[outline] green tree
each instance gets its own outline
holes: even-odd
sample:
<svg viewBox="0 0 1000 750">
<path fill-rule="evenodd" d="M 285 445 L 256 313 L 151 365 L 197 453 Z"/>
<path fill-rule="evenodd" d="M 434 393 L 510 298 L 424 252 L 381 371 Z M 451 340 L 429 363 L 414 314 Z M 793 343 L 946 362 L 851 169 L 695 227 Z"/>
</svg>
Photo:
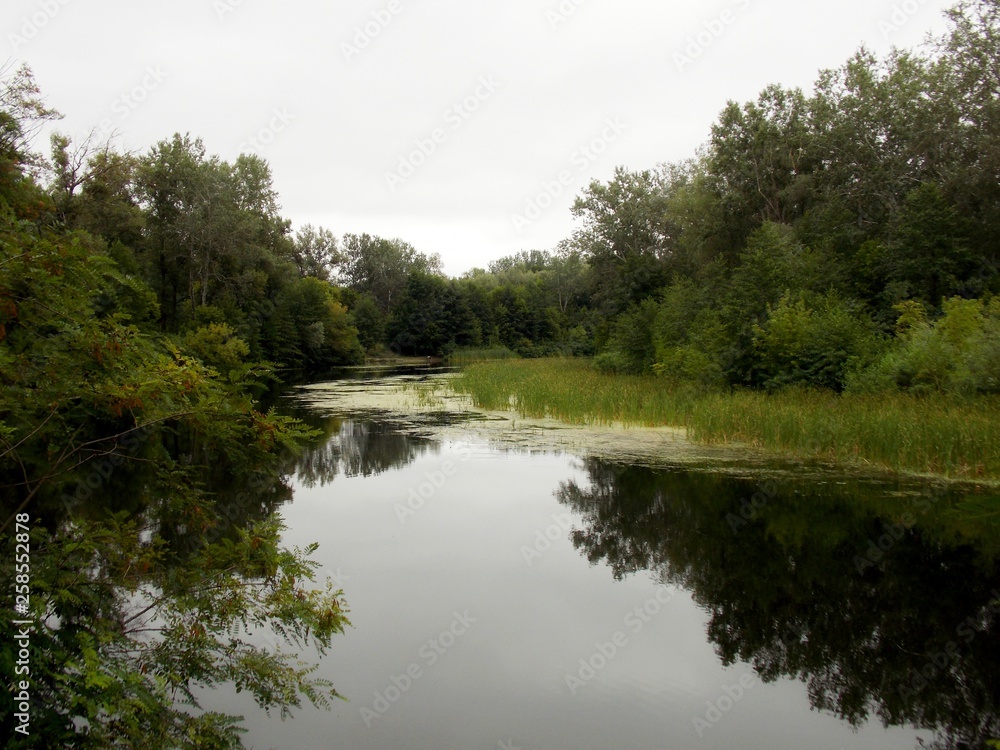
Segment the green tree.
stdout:
<svg viewBox="0 0 1000 750">
<path fill-rule="evenodd" d="M 709 179 L 728 218 L 727 225 L 732 250 L 737 250 L 751 231 L 765 222 L 791 224 L 803 214 L 812 198 L 813 173 L 817 165 L 807 99 L 799 89 L 787 90 L 773 85 L 766 88 L 756 101 L 741 106 L 734 102 L 729 103 L 713 126 L 706 164 Z"/>
<path fill-rule="evenodd" d="M 936 185 L 928 183 L 920 186 L 909 194 L 892 227 L 885 271 L 887 278 L 896 285 L 896 294 L 922 300 L 935 307 L 939 306 L 942 298 L 953 295 L 963 288 L 963 283 L 975 267 L 968 245 L 966 223 L 955 206 L 950 204 Z"/>
<path fill-rule="evenodd" d="M 377 236 L 346 234 L 343 239 L 343 265 L 341 269 L 342 281 L 355 291 L 369 295 L 375 300 L 383 314 L 390 314 L 401 295 L 411 272 L 419 270 L 428 271 L 431 267 L 429 259 L 416 251 L 413 246 L 401 240 L 388 240 Z"/>
<path fill-rule="evenodd" d="M 366 350 L 372 350 L 386 343 L 386 319 L 373 298 L 365 293 L 358 296 L 354 305 L 350 309 L 351 321 L 358 331 L 358 335 L 361 346 Z"/>
<path fill-rule="evenodd" d="M 36 220 L 53 209 L 51 202 L 28 173 L 42 164 L 42 158 L 31 149 L 33 140 L 43 125 L 60 117 L 59 113 L 45 105 L 31 70 L 26 64 L 15 69 L 8 63 L 0 67 L 0 207 L 9 207 L 19 219 Z"/>
<path fill-rule="evenodd" d="M 572 246 L 581 253 L 592 270 L 592 299 L 604 313 L 614 315 L 652 295 L 666 280 L 666 262 L 672 255 L 672 240 L 677 229 L 667 221 L 665 189 L 660 175 L 647 171 L 637 173 L 617 168 L 613 179 L 606 184 L 594 181 L 575 202 L 571 213 L 584 224 L 573 236 Z"/>
<path fill-rule="evenodd" d="M 340 252 L 336 236 L 331 231 L 321 227 L 315 228 L 308 223 L 296 232 L 293 242 L 293 260 L 301 275 L 306 276 L 314 276 L 323 280 L 329 280 L 332 274 L 332 269 L 340 265 L 343 261 L 343 257 Z"/>
<path fill-rule="evenodd" d="M 881 352 L 883 347 L 874 322 L 864 311 L 834 295 L 822 295 L 812 298 L 802 295 L 795 297 L 786 294 L 769 313 L 766 321 L 756 329 L 754 338 L 757 354 L 756 370 L 762 386 L 773 389 L 795 384 L 817 386 L 842 391 L 852 372 L 869 366 Z"/>
<path fill-rule="evenodd" d="M 81 233 L 66 234 L 15 221 L 7 208 L 0 216 L 0 493 L 4 554 L 14 556 L 15 522 L 32 528 L 32 592 L 28 617 L 36 623 L 32 638 L 32 735 L 14 734 L 13 690 L 5 689 L 0 715 L 10 747 L 148 747 L 152 737 L 163 747 L 239 747 L 237 718 L 200 710 L 197 696 L 203 688 L 230 682 L 250 692 L 262 707 L 287 712 L 305 698 L 322 706 L 333 693 L 293 656 L 258 646 L 251 637 L 258 629 L 270 630 L 297 650 L 316 645 L 322 652 L 347 623 L 339 595 L 330 585 L 314 590 L 310 550 L 282 550 L 279 519 L 227 529 L 210 477 L 224 458 L 237 474 L 265 485 L 279 482 L 279 451 L 292 451 L 309 433 L 288 419 L 257 411 L 247 389 L 266 374 L 260 367 L 234 367 L 225 380 L 167 341 L 132 324 L 128 304 L 118 304 L 120 289 L 142 285 L 121 273 L 100 242 Z M 15 683 L 13 645 L 9 640 L 0 647 L 0 664 L 8 689 Z M 3 626 L 12 629 L 13 591 L 5 593 Z M 114 487 L 143 472 L 128 493 Z M 92 497 L 95 476 L 106 493 Z"/>
</svg>

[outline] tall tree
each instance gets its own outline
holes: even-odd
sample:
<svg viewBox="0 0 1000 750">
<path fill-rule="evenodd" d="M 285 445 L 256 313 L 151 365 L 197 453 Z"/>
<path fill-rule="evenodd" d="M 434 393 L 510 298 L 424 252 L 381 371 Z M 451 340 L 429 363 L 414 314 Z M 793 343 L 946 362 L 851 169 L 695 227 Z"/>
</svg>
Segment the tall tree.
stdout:
<svg viewBox="0 0 1000 750">
<path fill-rule="evenodd" d="M 607 183 L 593 182 L 576 200 L 572 209 L 573 216 L 582 221 L 582 226 L 573 236 L 572 245 L 582 253 L 593 270 L 593 294 L 601 309 L 610 314 L 621 312 L 631 303 L 640 301 L 654 294 L 666 282 L 666 263 L 673 255 L 676 227 L 668 221 L 666 210 L 667 197 L 660 176 L 651 171 L 635 172 L 617 168 L 613 179 Z"/>
</svg>

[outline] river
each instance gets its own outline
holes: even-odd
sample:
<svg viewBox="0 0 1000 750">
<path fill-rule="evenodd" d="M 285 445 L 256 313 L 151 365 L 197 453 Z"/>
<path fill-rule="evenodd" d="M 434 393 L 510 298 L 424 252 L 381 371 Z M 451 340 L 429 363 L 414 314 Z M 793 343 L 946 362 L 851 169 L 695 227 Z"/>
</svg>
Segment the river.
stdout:
<svg viewBox="0 0 1000 750">
<path fill-rule="evenodd" d="M 776 461 L 746 452 L 702 449 L 649 431 L 586 431 L 477 412 L 446 395 L 445 373 L 367 374 L 288 390 L 281 407 L 320 428 L 325 436 L 298 460 L 292 480 L 293 497 L 282 508 L 288 545 L 321 544 L 314 558 L 344 592 L 353 624 L 319 663 L 319 670 L 346 698 L 328 711 L 305 707 L 288 720 L 263 714 L 240 696 L 220 690 L 210 708 L 246 715 L 247 747 L 446 750 L 670 748 L 860 748 L 975 747 L 1000 734 L 1000 565 L 1000 542 L 993 519 L 981 512 L 995 491 Z"/>
</svg>

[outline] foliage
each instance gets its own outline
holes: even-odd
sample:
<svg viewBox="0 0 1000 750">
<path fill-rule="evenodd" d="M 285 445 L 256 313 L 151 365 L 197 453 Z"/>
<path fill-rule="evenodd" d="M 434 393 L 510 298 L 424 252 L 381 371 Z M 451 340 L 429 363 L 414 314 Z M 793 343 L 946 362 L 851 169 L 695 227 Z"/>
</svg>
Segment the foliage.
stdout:
<svg viewBox="0 0 1000 750">
<path fill-rule="evenodd" d="M 356 300 L 350 308 L 351 324 L 357 329 L 359 342 L 363 349 L 367 351 L 376 348 L 385 341 L 386 319 L 373 298 L 368 293 L 356 296 Z"/>
<path fill-rule="evenodd" d="M 796 384 L 807 384 L 841 391 L 852 372 L 869 364 L 881 348 L 881 341 L 874 323 L 866 314 L 833 295 L 823 295 L 807 302 L 804 294 L 794 300 L 787 294 L 769 314 L 765 323 L 755 329 L 755 342 L 757 353 L 757 365 L 763 385 L 770 389 Z"/>
<path fill-rule="evenodd" d="M 500 347 L 478 348 L 468 347 L 455 349 L 449 352 L 447 358 L 448 363 L 457 366 L 463 366 L 474 362 L 516 359 L 518 355 L 505 347 L 499 346 Z"/>
<path fill-rule="evenodd" d="M 774 394 L 748 390 L 724 392 L 667 384 L 660 377 L 601 374 L 585 360 L 552 359 L 478 363 L 468 366 L 454 383 L 457 392 L 468 393 L 477 406 L 490 409 L 512 409 L 523 416 L 553 417 L 577 424 L 623 424 L 683 427 L 691 439 L 707 443 L 740 443 L 774 451 L 904 471 L 962 477 L 1000 479 L 1000 403 L 995 396 L 954 399 L 943 397 L 929 399 L 906 394 L 836 394 L 831 391 L 790 388 Z"/>
<path fill-rule="evenodd" d="M 69 226 L 72 219 L 99 213 L 75 213 L 72 189 L 60 210 L 50 203 L 39 216 L 20 211 L 39 189 L 17 161 L 13 171 L 0 174 L 0 222 L 0 521 L 3 555 L 14 559 L 14 520 L 31 528 L 31 667 L 32 723 L 28 737 L 14 733 L 15 643 L 9 639 L 0 647 L 0 665 L 6 686 L 0 718 L 9 747 L 216 747 L 239 747 L 239 718 L 202 710 L 196 697 L 202 689 L 228 681 L 252 694 L 262 707 L 286 712 L 305 699 L 322 706 L 333 693 L 329 685 L 311 676 L 315 666 L 258 642 L 268 631 L 298 652 L 315 646 L 321 654 L 347 623 L 338 591 L 311 586 L 316 567 L 306 550 L 282 550 L 275 505 L 287 496 L 281 464 L 311 433 L 289 418 L 259 411 L 251 392 L 272 373 L 266 365 L 246 361 L 249 348 L 226 322 L 224 308 L 197 304 L 186 333 L 169 337 L 157 328 L 180 319 L 181 305 L 162 315 L 161 302 L 175 302 L 169 282 L 154 293 L 140 277 L 145 260 L 126 246 Z M 177 238 L 178 217 L 165 199 L 157 228 L 165 243 Z M 229 174 L 245 187 L 253 182 L 254 163 L 238 163 Z M 325 286 L 317 292 L 325 314 L 346 317 Z M 13 633 L 13 587 L 4 594 L 2 624 Z M 196 245 L 213 270 L 207 277 L 215 286 L 215 244 Z M 226 493 L 239 500 L 222 505 Z M 17 107 L 3 110 L 16 119 Z"/>
<path fill-rule="evenodd" d="M 212 323 L 189 332 L 184 339 L 184 347 L 207 365 L 225 373 L 232 371 L 241 365 L 249 354 L 249 348 L 245 341 L 236 336 L 233 328 L 225 323 Z"/>
<path fill-rule="evenodd" d="M 31 618 L 38 624 L 32 634 L 32 733 L 49 747 L 142 748 L 155 738 L 158 748 L 240 748 L 238 718 L 203 710 L 198 696 L 202 689 L 229 682 L 252 695 L 263 710 L 278 710 L 285 717 L 303 698 L 323 707 L 335 693 L 326 682 L 309 677 L 314 668 L 300 661 L 298 654 L 313 645 L 321 655 L 347 623 L 339 598 L 341 591 L 308 589 L 317 565 L 307 559 L 314 548 L 292 551 L 279 549 L 281 525 L 276 518 L 240 530 L 235 538 L 199 546 L 180 566 L 169 559 L 176 552 L 156 533 L 146 542 L 142 524 L 120 514 L 101 522 L 77 521 L 54 531 L 37 530 L 32 539 L 33 589 Z M 287 652 L 262 646 L 254 633 L 274 631 L 293 651 Z M 12 748 L 40 747 L 37 741 L 8 732 Z M 10 626 L 12 607 L 6 605 L 3 617 Z"/>
<path fill-rule="evenodd" d="M 943 315 L 935 322 L 928 322 L 920 305 L 900 305 L 899 337 L 884 356 L 856 375 L 850 382 L 851 389 L 860 392 L 878 392 L 899 389 L 916 393 L 943 392 L 968 395 L 1000 393 L 1000 298 L 992 298 L 988 304 L 981 300 L 967 300 L 956 297 L 943 302 Z"/>
<path fill-rule="evenodd" d="M 606 350 L 596 358 L 595 363 L 600 370 L 608 372 L 617 372 L 631 374 L 649 374 L 656 358 L 656 347 L 654 335 L 654 327 L 659 311 L 657 304 L 651 300 L 645 300 L 617 318 L 612 328 Z"/>
</svg>

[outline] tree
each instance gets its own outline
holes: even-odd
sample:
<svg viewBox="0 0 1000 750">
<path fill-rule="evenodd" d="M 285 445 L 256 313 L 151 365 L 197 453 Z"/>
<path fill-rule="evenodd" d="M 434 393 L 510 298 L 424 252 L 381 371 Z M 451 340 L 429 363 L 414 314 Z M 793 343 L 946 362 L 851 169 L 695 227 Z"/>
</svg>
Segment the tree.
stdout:
<svg viewBox="0 0 1000 750">
<path fill-rule="evenodd" d="M 147 748 L 152 737 L 165 748 L 238 747 L 237 718 L 199 710 L 199 690 L 228 681 L 250 692 L 262 707 L 286 712 L 306 698 L 322 706 L 335 693 L 292 655 L 254 645 L 251 634 L 268 629 L 297 650 L 314 646 L 322 652 L 347 623 L 337 591 L 310 585 L 316 570 L 306 551 L 281 549 L 281 525 L 267 499 L 282 496 L 281 451 L 292 452 L 310 433 L 290 419 L 257 411 L 248 390 L 268 374 L 264 368 L 234 363 L 224 380 L 169 341 L 134 325 L 130 311 L 134 298 L 154 299 L 137 280 L 122 275 L 99 241 L 84 234 L 27 226 L 4 213 L 0 218 L 0 522 L 3 554 L 14 556 L 14 542 L 31 545 L 32 592 L 22 619 L 32 619 L 31 735 L 15 734 L 14 690 L 4 689 L 0 717 L 9 747 Z M 252 482 L 240 498 L 241 512 L 227 512 L 214 478 L 225 488 Z M 8 688 L 15 684 L 13 641 L 0 645 L 0 665 Z M 15 632 L 13 589 L 6 592 L 1 624 Z M 16 523 L 33 531 L 15 535 Z"/>
<path fill-rule="evenodd" d="M 705 166 L 710 180 L 729 218 L 728 223 L 733 249 L 738 248 L 751 231 L 764 222 L 791 223 L 805 212 L 812 197 L 812 173 L 815 168 L 815 151 L 812 142 L 808 103 L 800 89 L 788 90 L 772 85 L 763 90 L 757 101 L 740 106 L 731 100 L 713 127 Z"/>
<path fill-rule="evenodd" d="M 357 292 L 370 295 L 376 302 L 383 314 L 388 315 L 399 298 L 411 271 L 422 268 L 421 257 L 412 246 L 400 240 L 388 240 L 377 236 L 346 234 L 343 239 L 343 263 L 341 274 L 343 282 Z"/>
<path fill-rule="evenodd" d="M 57 119 L 62 115 L 45 106 L 30 68 L 26 64 L 12 71 L 11 64 L 0 66 L 0 208 L 8 206 L 19 219 L 35 220 L 51 209 L 51 204 L 29 173 L 41 165 L 41 157 L 31 150 L 32 141 L 40 128 L 47 122 Z"/>
<path fill-rule="evenodd" d="M 652 295 L 666 280 L 666 263 L 672 256 L 676 228 L 667 221 L 665 191 L 660 177 L 649 171 L 634 173 L 618 167 L 613 179 L 606 184 L 594 181 L 575 202 L 571 213 L 584 224 L 573 236 L 573 247 L 581 253 L 592 269 L 593 297 L 604 312 L 613 315 Z"/>
<path fill-rule="evenodd" d="M 837 391 L 843 390 L 852 372 L 870 365 L 880 353 L 882 346 L 875 324 L 860 306 L 849 304 L 835 295 L 806 296 L 786 294 L 769 313 L 766 321 L 755 330 L 754 341 L 758 361 L 755 368 L 762 386 L 772 389 L 794 384 L 817 386 Z"/>
<path fill-rule="evenodd" d="M 409 275 L 404 292 L 387 327 L 389 337 L 394 350 L 401 353 L 439 355 L 450 345 L 464 346 L 476 343 L 473 338 L 475 328 L 471 312 L 454 284 L 437 275 L 415 270 Z"/>
<path fill-rule="evenodd" d="M 315 229 L 311 224 L 306 224 L 296 232 L 292 246 L 293 259 L 301 275 L 306 276 L 312 276 L 324 280 L 329 280 L 334 268 L 342 265 L 343 257 L 339 250 L 337 237 L 330 231 L 321 227 Z"/>
<path fill-rule="evenodd" d="M 898 50 L 881 62 L 869 51 L 862 49 L 840 69 L 823 71 L 816 85 L 816 94 L 811 103 L 811 116 L 815 132 L 816 184 L 824 199 L 846 207 L 857 230 L 853 240 L 856 244 L 878 237 L 901 206 L 905 196 L 924 179 L 933 175 L 941 164 L 923 147 L 930 145 L 926 113 L 935 104 L 927 67 L 922 58 Z"/>
<path fill-rule="evenodd" d="M 115 258 L 120 264 L 129 266 L 129 272 L 139 273 L 137 254 L 143 246 L 147 218 L 138 204 L 136 179 L 137 161 L 135 157 L 125 154 L 120 154 L 108 149 L 101 149 L 90 156 L 80 194 L 75 198 L 74 221 L 70 227 L 85 230 L 91 234 L 102 237 L 111 245 L 119 244 L 129 249 L 130 260 L 126 263 L 124 254 Z"/>
<path fill-rule="evenodd" d="M 194 260 L 194 245 L 186 230 L 185 225 L 197 231 L 189 217 L 195 204 L 195 187 L 204 171 L 200 169 L 206 156 L 202 142 L 178 135 L 158 143 L 140 163 L 137 178 L 138 195 L 147 218 L 147 251 L 151 284 L 159 296 L 162 330 L 177 330 L 180 322 L 180 305 L 187 299 L 194 305 L 194 280 L 198 267 Z"/>
<path fill-rule="evenodd" d="M 26 63 L 12 71 L 13 63 L 6 63 L 0 70 L 0 155 L 5 171 L 14 168 L 37 165 L 40 158 L 31 151 L 31 143 L 43 125 L 61 117 L 59 113 L 45 105 L 30 68 Z"/>
<path fill-rule="evenodd" d="M 966 223 L 957 209 L 947 201 L 939 188 L 931 183 L 925 183 L 910 193 L 892 226 L 885 271 L 888 279 L 897 285 L 897 293 L 927 302 L 934 307 L 939 306 L 942 298 L 953 295 L 962 289 L 963 282 L 974 268 L 972 254 L 968 248 Z"/>
<path fill-rule="evenodd" d="M 350 312 L 352 323 L 357 328 L 360 345 L 367 351 L 377 348 L 386 342 L 386 319 L 373 298 L 365 293 L 358 296 Z"/>
<path fill-rule="evenodd" d="M 989 281 L 996 281 L 1000 264 L 1000 241 L 995 230 L 1000 218 L 1000 77 L 997 62 L 1000 57 L 1000 4 L 995 0 L 962 0 L 946 12 L 952 28 L 940 45 L 941 99 L 952 103 L 957 112 L 950 122 L 955 124 L 948 130 L 948 140 L 956 154 L 956 166 L 942 177 L 947 194 L 957 205 L 962 215 L 969 217 L 972 245 L 983 258 L 984 270 L 991 269 Z"/>
</svg>

